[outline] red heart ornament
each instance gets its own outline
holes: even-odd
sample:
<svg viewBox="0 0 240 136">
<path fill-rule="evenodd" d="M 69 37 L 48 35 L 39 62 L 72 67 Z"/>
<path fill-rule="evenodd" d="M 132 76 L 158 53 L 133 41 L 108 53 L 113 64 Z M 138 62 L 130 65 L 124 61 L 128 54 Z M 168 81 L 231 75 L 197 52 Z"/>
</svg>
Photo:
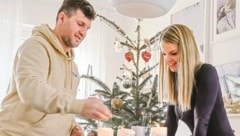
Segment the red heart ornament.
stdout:
<svg viewBox="0 0 240 136">
<path fill-rule="evenodd" d="M 128 62 L 130 62 L 133 58 L 133 53 L 130 51 L 129 51 L 125 53 L 125 57 Z"/>
<path fill-rule="evenodd" d="M 144 61 L 147 62 L 149 61 L 151 57 L 151 53 L 147 51 L 144 51 L 144 53 L 143 51 L 141 55 Z"/>
</svg>

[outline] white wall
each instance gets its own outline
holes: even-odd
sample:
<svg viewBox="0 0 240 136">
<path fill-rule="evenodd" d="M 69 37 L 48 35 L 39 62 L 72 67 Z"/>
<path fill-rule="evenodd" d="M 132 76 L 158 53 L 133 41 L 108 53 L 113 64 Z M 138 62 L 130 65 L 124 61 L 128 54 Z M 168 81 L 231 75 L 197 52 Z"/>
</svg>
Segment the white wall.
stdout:
<svg viewBox="0 0 240 136">
<path fill-rule="evenodd" d="M 213 44 L 209 46 L 210 54 L 209 58 L 209 62 L 215 65 L 218 65 L 225 64 L 233 62 L 238 61 L 240 60 L 240 47 L 239 45 L 240 41 L 240 37 L 239 37 L 237 38 L 236 38 L 221 42 L 222 43 Z"/>
<path fill-rule="evenodd" d="M 34 25 L 39 25 L 43 23 L 46 23 L 50 25 L 50 26 L 54 26 L 57 12 L 61 4 L 61 1 L 59 0 L 24 0 L 22 1 L 23 3 L 22 7 L 23 11 L 23 23 Z"/>
</svg>

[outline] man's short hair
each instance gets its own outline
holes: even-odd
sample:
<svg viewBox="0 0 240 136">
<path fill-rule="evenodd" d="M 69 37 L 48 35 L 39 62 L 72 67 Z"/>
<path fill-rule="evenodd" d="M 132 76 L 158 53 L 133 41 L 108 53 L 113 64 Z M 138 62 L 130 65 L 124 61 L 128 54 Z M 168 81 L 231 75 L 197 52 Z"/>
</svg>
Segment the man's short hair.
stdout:
<svg viewBox="0 0 240 136">
<path fill-rule="evenodd" d="M 92 5 L 86 0 L 64 0 L 61 7 L 60 8 L 57 15 L 61 12 L 63 12 L 69 17 L 71 17 L 78 9 L 81 10 L 86 17 L 91 20 L 94 20 L 96 16 L 96 13 Z"/>
</svg>

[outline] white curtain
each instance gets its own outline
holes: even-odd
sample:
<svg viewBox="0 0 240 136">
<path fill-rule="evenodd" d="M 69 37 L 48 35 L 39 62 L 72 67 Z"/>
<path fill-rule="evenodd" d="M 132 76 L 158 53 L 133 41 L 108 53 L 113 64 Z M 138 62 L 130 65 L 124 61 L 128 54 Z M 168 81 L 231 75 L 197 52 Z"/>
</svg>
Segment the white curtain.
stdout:
<svg viewBox="0 0 240 136">
<path fill-rule="evenodd" d="M 105 79 L 105 71 L 104 73 L 105 65 L 105 60 L 104 56 L 105 52 L 104 47 L 106 44 L 104 40 L 104 25 L 97 18 L 93 23 L 85 39 L 79 46 L 76 50 L 75 48 L 76 57 L 75 60 L 77 64 L 79 69 L 80 75 L 84 75 L 88 74 L 103 80 Z M 98 85 L 86 79 L 82 79 L 81 78 L 78 92 L 78 96 L 77 97 L 81 99 L 89 96 L 93 94 L 95 89 L 100 87 Z"/>
<path fill-rule="evenodd" d="M 0 54 L 0 68 L 1 66 L 0 75 L 0 101 L 1 101 L 6 92 L 7 87 L 8 85 L 12 70 L 13 59 L 17 48 L 18 48 L 20 41 L 20 31 L 22 19 L 22 0 L 1 0 L 0 3 Z"/>
<path fill-rule="evenodd" d="M 97 78 L 104 82 L 110 89 L 112 89 L 113 83 L 117 81 L 116 77 L 122 75 L 120 68 L 124 62 L 124 48 L 121 53 L 116 52 L 114 46 L 115 38 L 123 38 L 115 30 L 98 18 L 96 18 L 93 22 L 90 30 L 83 43 L 81 43 L 79 47 L 75 50 L 76 56 L 75 60 L 78 66 L 81 75 L 83 74 L 87 74 L 88 66 L 92 66 L 92 75 Z M 80 82 L 79 90 L 77 98 L 85 98 L 89 96 L 94 93 L 94 90 L 99 89 L 103 89 L 98 85 L 90 81 L 85 79 L 81 79 Z M 104 10 L 98 12 L 98 14 L 102 15 L 108 18 L 109 20 L 114 21 L 118 24 L 125 23 L 121 16 L 112 11 Z M 127 33 L 127 28 L 126 31 Z"/>
</svg>

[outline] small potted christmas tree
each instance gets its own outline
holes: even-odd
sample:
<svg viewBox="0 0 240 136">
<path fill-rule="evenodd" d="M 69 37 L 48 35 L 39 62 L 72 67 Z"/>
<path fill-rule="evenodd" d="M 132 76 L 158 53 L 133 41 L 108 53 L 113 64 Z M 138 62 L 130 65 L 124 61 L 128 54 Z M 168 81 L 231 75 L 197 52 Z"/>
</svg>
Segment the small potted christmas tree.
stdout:
<svg viewBox="0 0 240 136">
<path fill-rule="evenodd" d="M 102 16 L 98 15 L 101 20 L 116 30 L 118 33 L 126 38 L 126 42 L 115 41 L 115 46 L 119 46 L 128 48 L 128 51 L 124 55 L 127 62 L 132 64 L 133 68 L 130 68 L 124 64 L 121 68 L 123 75 L 117 77 L 118 82 L 114 82 L 112 89 L 109 88 L 105 83 L 93 76 L 83 75 L 81 77 L 92 81 L 99 85 L 102 89 L 95 90 L 96 94 L 103 96 L 105 104 L 110 108 L 113 114 L 113 118 L 106 122 L 102 122 L 96 125 L 96 121 L 88 120 L 91 123 L 87 125 L 91 125 L 98 126 L 112 127 L 115 131 L 119 128 L 130 128 L 133 126 L 144 126 L 148 128 L 156 126 L 162 126 L 165 124 L 166 114 L 166 104 L 162 102 L 159 102 L 157 89 L 158 87 L 158 75 L 151 74 L 151 71 L 157 67 L 158 63 L 152 66 L 145 66 L 142 68 L 140 68 L 140 58 L 146 63 L 151 59 L 151 45 L 156 42 L 161 32 L 158 32 L 155 36 L 148 40 L 145 39 L 143 45 L 141 45 L 140 41 L 140 25 L 137 26 L 137 40 L 135 41 L 131 40 L 121 28 L 113 22 Z M 150 89 L 145 87 L 151 85 Z"/>
</svg>

